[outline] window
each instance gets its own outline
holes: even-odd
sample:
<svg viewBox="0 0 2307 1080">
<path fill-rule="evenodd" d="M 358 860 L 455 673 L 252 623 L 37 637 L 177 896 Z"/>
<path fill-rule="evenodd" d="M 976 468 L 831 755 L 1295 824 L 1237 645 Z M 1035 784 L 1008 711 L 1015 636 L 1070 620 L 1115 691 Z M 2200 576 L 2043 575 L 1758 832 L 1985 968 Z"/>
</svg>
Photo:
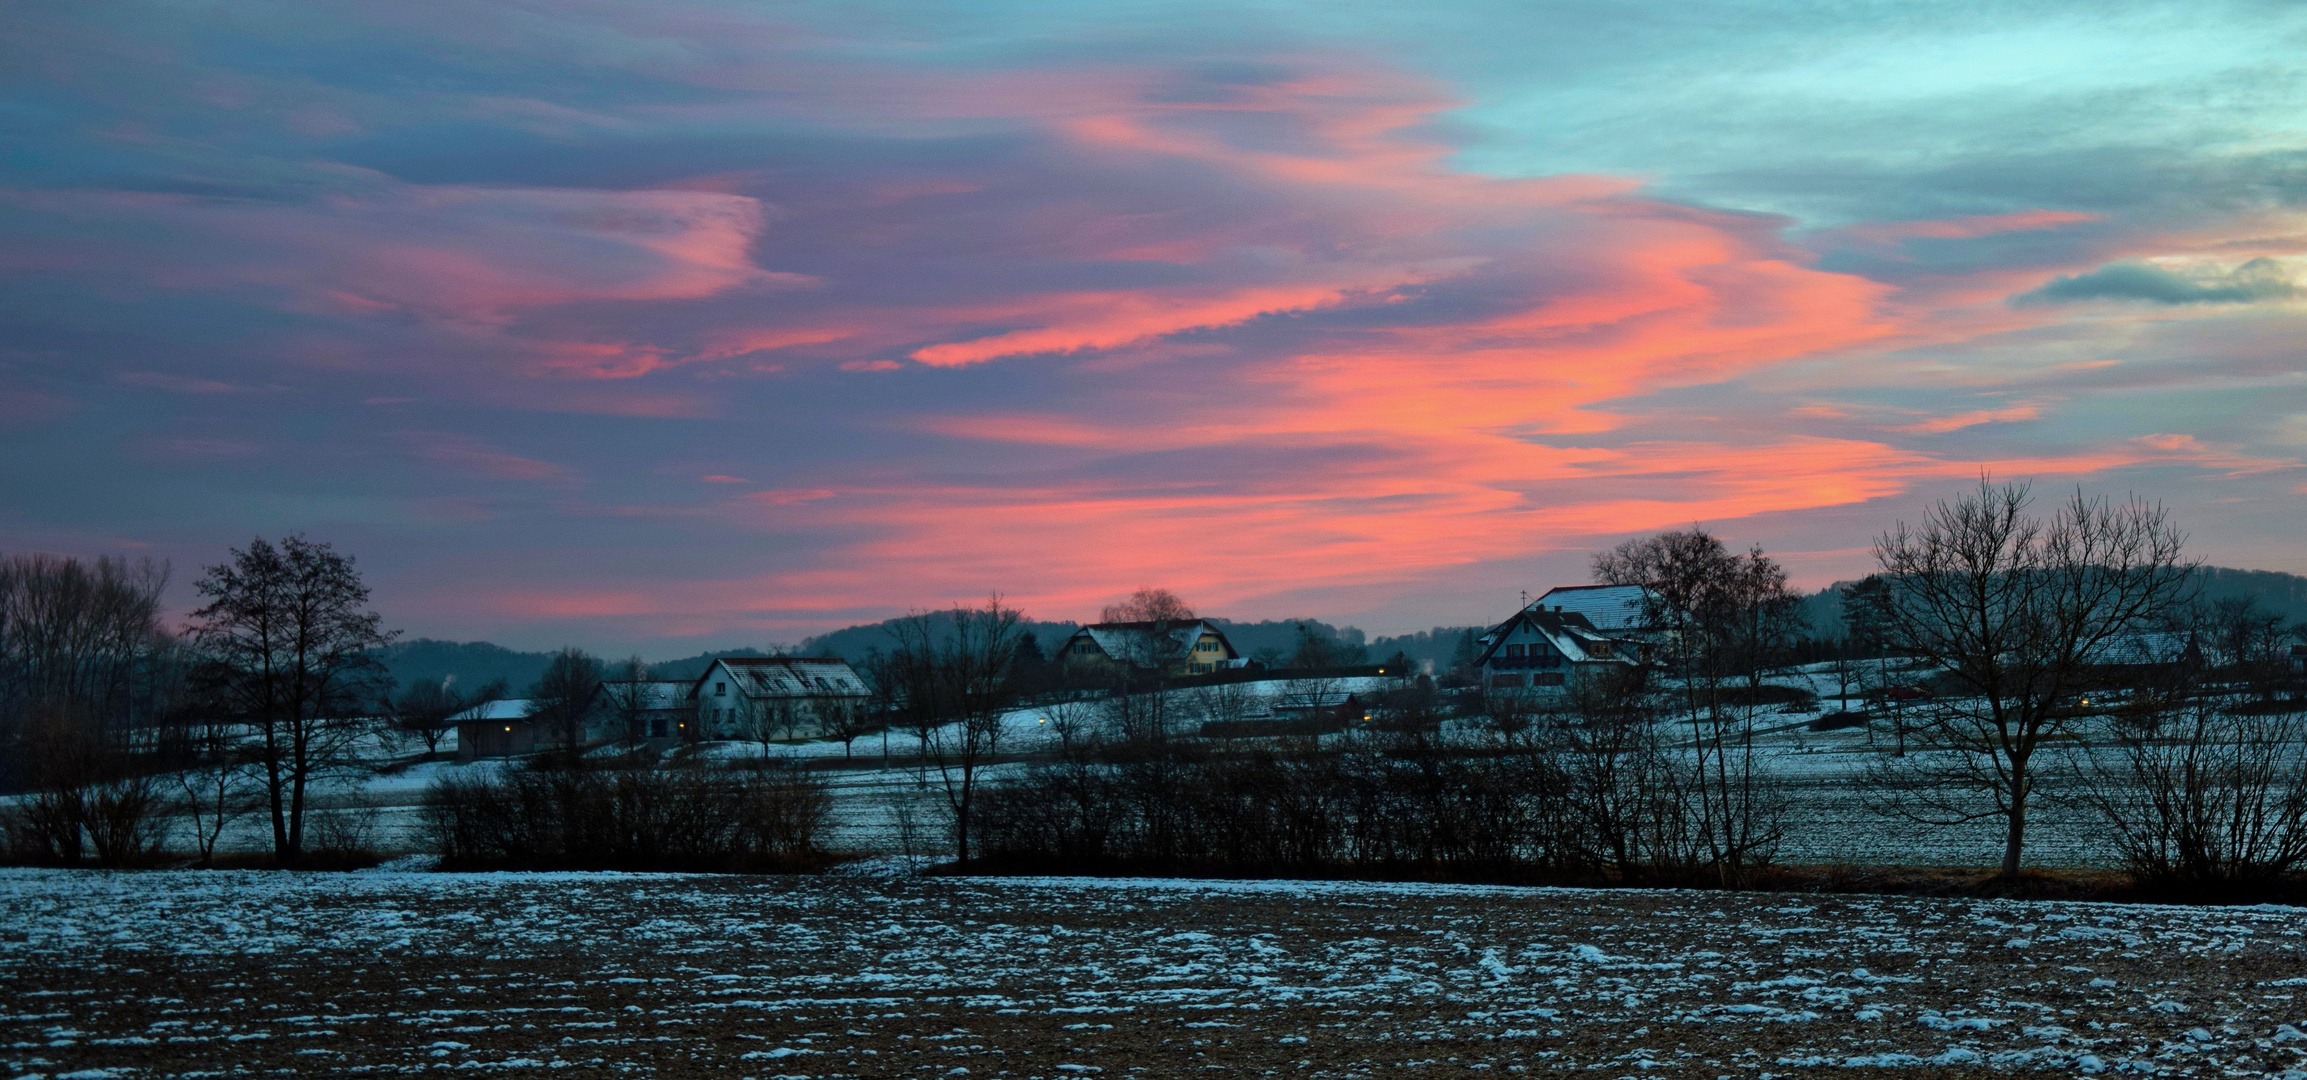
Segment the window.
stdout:
<svg viewBox="0 0 2307 1080">
<path fill-rule="evenodd" d="M 1519 674 L 1496 674 L 1491 677 L 1489 685 L 1493 689 L 1518 689 L 1524 685 L 1523 676 Z"/>
<path fill-rule="evenodd" d="M 1565 677 L 1563 673 L 1557 672 L 1542 672 L 1532 675 L 1532 685 L 1537 686 L 1565 686 Z"/>
<path fill-rule="evenodd" d="M 1510 644 L 1505 647 L 1505 655 L 1509 658 L 1522 658 L 1525 654 L 1525 646 L 1522 644 Z"/>
<path fill-rule="evenodd" d="M 715 689 L 715 696 L 726 696 L 726 682 L 717 682 Z"/>
</svg>

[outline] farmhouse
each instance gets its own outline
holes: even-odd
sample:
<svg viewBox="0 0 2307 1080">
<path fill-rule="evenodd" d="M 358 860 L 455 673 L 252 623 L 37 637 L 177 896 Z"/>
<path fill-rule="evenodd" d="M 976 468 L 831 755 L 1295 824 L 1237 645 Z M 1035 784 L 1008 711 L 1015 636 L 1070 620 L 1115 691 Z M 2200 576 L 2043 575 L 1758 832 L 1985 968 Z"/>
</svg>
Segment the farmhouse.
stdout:
<svg viewBox="0 0 2307 1080">
<path fill-rule="evenodd" d="M 830 734 L 841 720 L 863 715 L 871 692 L 847 662 L 837 657 L 724 657 L 717 660 L 690 688 L 688 696 L 703 738 L 765 739 Z"/>
<path fill-rule="evenodd" d="M 1582 681 L 1604 672 L 1629 670 L 1636 665 L 1619 642 L 1597 629 L 1584 615 L 1565 610 L 1543 610 L 1534 605 L 1519 612 L 1484 635 L 1477 664 L 1486 690 L 1503 692 L 1526 691 L 1544 695 L 1564 693 Z"/>
<path fill-rule="evenodd" d="M 1159 669 L 1170 675 L 1198 674 L 1244 665 L 1241 657 L 1217 626 L 1202 620 L 1097 623 L 1082 627 L 1064 642 L 1059 651 L 1060 660 L 1071 672 L 1098 672 Z"/>
<path fill-rule="evenodd" d="M 644 740 L 683 738 L 689 734 L 698 711 L 690 695 L 694 685 L 690 680 L 605 680 L 599 685 L 589 711 L 603 739 Z"/>
</svg>

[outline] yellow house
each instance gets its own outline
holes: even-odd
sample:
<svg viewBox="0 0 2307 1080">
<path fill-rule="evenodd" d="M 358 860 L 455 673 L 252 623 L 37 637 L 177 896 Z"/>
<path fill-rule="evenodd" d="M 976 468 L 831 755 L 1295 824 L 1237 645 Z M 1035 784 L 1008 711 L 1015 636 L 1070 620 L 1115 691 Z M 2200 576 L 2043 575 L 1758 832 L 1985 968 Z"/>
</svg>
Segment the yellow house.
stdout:
<svg viewBox="0 0 2307 1080">
<path fill-rule="evenodd" d="M 1241 666 L 1245 663 L 1218 627 L 1201 620 L 1101 623 L 1083 627 L 1065 641 L 1058 656 L 1067 669 L 1124 668 L 1136 670 L 1159 668 L 1171 675 L 1201 674 Z"/>
</svg>

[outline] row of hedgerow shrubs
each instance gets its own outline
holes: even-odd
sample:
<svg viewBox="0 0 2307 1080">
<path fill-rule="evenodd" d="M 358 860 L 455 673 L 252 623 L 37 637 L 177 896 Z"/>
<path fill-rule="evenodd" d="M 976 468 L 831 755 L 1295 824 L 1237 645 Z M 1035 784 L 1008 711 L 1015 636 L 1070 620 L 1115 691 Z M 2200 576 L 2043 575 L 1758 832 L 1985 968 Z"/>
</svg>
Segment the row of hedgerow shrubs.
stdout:
<svg viewBox="0 0 2307 1080">
<path fill-rule="evenodd" d="M 1240 751 L 1177 743 L 1150 752 L 1098 754 L 1040 768 L 987 792 L 976 814 L 979 853 L 989 869 L 1238 875 L 1365 876 L 1497 881 L 1744 885 L 1769 867 L 1782 832 L 1779 794 L 1737 776 L 1699 775 L 1688 755 L 1672 753 L 1645 729 L 1580 732 L 1575 740 L 1526 739 L 1487 753 L 1419 744 L 1331 748 L 1307 740 L 1294 746 Z"/>
<path fill-rule="evenodd" d="M 561 767 L 446 777 L 432 785 L 425 802 L 429 847 L 440 855 L 443 869 L 595 869 L 696 871 L 813 869 L 822 860 L 818 842 L 831 801 L 821 781 L 799 767 L 766 767 L 754 769 Z"/>
</svg>

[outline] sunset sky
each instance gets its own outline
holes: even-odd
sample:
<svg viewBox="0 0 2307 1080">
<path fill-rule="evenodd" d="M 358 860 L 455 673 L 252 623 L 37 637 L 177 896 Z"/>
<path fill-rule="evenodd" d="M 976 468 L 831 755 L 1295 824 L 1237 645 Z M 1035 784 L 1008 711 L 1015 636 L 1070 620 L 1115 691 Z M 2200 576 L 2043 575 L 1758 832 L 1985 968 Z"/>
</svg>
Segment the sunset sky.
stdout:
<svg viewBox="0 0 2307 1080">
<path fill-rule="evenodd" d="M 1521 590 L 1581 581 L 1594 548 L 1693 521 L 1778 555 L 1807 588 L 1865 572 L 1872 536 L 1980 475 L 2164 501 L 2210 563 L 2307 573 L 2307 4 L 2273 3 L 1111 3 L 221 2 L 0 5 L 0 549 L 169 558 L 178 594 L 229 546 L 298 529 L 357 555 L 389 624 L 415 635 L 664 655 L 780 640 L 999 592 L 1037 618 L 1082 619 L 1139 584 L 1171 587 L 1209 615 L 1323 617 L 1383 633 L 1504 618 Z"/>
</svg>

